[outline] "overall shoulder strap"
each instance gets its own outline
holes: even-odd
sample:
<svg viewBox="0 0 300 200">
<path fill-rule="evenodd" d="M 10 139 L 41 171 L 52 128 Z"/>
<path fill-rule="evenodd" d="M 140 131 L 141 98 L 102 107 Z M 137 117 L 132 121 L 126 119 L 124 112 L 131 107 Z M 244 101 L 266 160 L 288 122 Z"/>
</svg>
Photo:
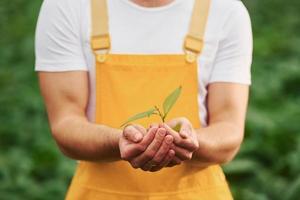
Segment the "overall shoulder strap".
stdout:
<svg viewBox="0 0 300 200">
<path fill-rule="evenodd" d="M 110 47 L 110 40 L 108 22 L 108 21 L 107 0 L 91 0 L 91 22 L 92 26 L 91 39 L 91 44 L 92 48 L 95 52 L 98 51 L 105 50 L 109 51 Z"/>
<path fill-rule="evenodd" d="M 194 62 L 199 54 L 201 53 L 203 46 L 203 42 L 206 24 L 208 16 L 210 4 L 210 0 L 195 0 L 195 2 L 191 19 L 189 32 L 185 39 L 184 45 L 184 49 L 186 53 L 186 60 L 189 62 Z M 91 22 L 92 26 L 91 43 L 92 48 L 97 55 L 99 51 L 104 51 L 108 52 L 110 49 L 110 39 L 109 32 L 108 21 L 107 0 L 91 0 Z M 100 55 L 104 55 L 99 57 L 98 59 L 103 60 L 105 59 L 105 55 L 101 53 Z"/>
<path fill-rule="evenodd" d="M 195 2 L 191 19 L 189 32 L 188 33 L 185 39 L 184 45 L 184 49 L 186 54 L 186 60 L 189 62 L 194 62 L 199 54 L 201 53 L 203 47 L 206 24 L 209 12 L 210 4 L 211 0 L 195 0 Z"/>
</svg>

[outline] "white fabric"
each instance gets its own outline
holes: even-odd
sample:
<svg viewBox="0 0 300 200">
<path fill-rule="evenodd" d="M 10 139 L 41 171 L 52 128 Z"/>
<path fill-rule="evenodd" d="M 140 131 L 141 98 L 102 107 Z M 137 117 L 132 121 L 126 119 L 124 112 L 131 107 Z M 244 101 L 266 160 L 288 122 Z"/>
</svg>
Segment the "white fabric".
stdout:
<svg viewBox="0 0 300 200">
<path fill-rule="evenodd" d="M 250 85 L 251 81 L 250 69 L 252 58 L 252 34 L 250 18 L 246 9 L 240 0 L 212 0 L 205 36 L 205 44 L 203 52 L 199 58 L 199 93 L 198 98 L 200 114 L 202 121 L 202 125 L 206 126 L 207 111 L 206 106 L 207 85 L 214 82 L 230 82 Z M 94 59 L 90 45 L 90 0 L 44 0 L 39 16 L 36 33 L 36 71 L 67 71 L 82 70 L 89 71 L 91 89 L 87 114 L 90 120 L 94 119 L 95 94 Z M 194 0 L 177 0 L 166 6 L 155 8 L 147 8 L 139 6 L 127 0 L 108 0 L 109 14 L 109 24 L 112 43 L 112 53 L 136 54 L 182 54 L 183 40 L 188 30 Z"/>
</svg>

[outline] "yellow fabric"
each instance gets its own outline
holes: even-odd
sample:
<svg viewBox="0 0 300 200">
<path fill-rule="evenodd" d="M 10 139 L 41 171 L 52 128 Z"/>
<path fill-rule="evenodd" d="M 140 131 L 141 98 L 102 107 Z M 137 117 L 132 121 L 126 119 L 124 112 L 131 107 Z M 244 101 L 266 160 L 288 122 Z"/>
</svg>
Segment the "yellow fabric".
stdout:
<svg viewBox="0 0 300 200">
<path fill-rule="evenodd" d="M 189 32 L 185 40 L 184 46 L 185 50 L 191 51 L 197 54 L 199 54 L 201 51 L 203 47 L 203 39 L 204 37 L 206 24 L 209 12 L 210 2 L 212 1 L 208 0 L 195 0 L 195 3 L 191 19 Z"/>
<path fill-rule="evenodd" d="M 97 50 L 110 49 L 110 44 L 109 31 L 108 20 L 107 1 L 105 0 L 91 0 L 91 7 L 92 19 L 93 19 L 97 21 L 97 23 L 93 23 L 92 28 L 92 32 L 91 45 L 93 49 L 93 50 Z"/>
<path fill-rule="evenodd" d="M 96 123 L 103 124 L 117 128 L 132 115 L 150 108 L 154 105 L 160 105 L 168 94 L 180 85 L 182 86 L 182 94 L 172 110 L 169 114 L 167 120 L 172 118 L 184 116 L 188 118 L 196 129 L 201 127 L 199 115 L 197 96 L 198 92 L 198 67 L 197 62 L 187 63 L 185 54 L 179 55 L 124 55 L 108 54 L 105 60 L 96 56 L 96 68 L 95 72 L 96 80 Z M 194 163 L 188 162 L 172 168 L 165 168 L 158 172 L 145 172 L 139 169 L 133 169 L 128 162 L 122 161 L 108 163 L 106 162 L 80 162 L 78 166 L 67 195 L 66 200 L 147 200 L 163 200 L 167 199 L 180 200 L 231 200 L 232 198 L 224 175 L 220 166 L 216 165 L 205 168 L 201 168 Z M 146 127 L 151 123 L 160 121 L 156 115 L 152 117 L 135 121 Z M 97 22 L 94 18 L 93 23 Z"/>
<path fill-rule="evenodd" d="M 185 55 L 117 55 L 109 54 L 105 63 L 97 62 L 96 71 L 96 123 L 108 125 L 117 128 L 129 117 L 136 113 L 146 110 L 154 105 L 160 105 L 163 100 L 169 93 L 180 85 L 182 86 L 182 93 L 174 108 L 170 113 L 168 119 L 183 116 L 187 117 L 192 123 L 195 128 L 200 128 L 200 123 L 197 98 L 198 87 L 197 72 L 197 63 L 190 64 L 185 62 Z M 115 199 L 164 199 L 171 198 L 175 200 L 179 199 L 224 200 L 232 199 L 223 172 L 219 166 L 213 166 L 202 169 L 196 165 L 187 163 L 171 168 L 167 168 L 154 173 L 133 169 L 126 161 L 118 161 L 120 162 L 106 163 L 80 162 L 69 191 L 67 199 L 72 200 L 83 199 L 87 200 L 98 199 L 114 200 Z M 147 126 L 152 122 L 159 122 L 157 115 L 149 118 L 138 120 L 137 123 Z"/>
<path fill-rule="evenodd" d="M 189 33 L 188 33 L 184 43 L 184 50 L 191 51 L 199 55 L 203 47 L 203 39 L 204 37 L 206 24 L 209 12 L 210 2 L 212 0 L 195 0 L 195 3 L 191 19 Z M 108 20 L 107 1 L 105 0 L 91 0 L 92 19 L 96 19 L 97 23 L 92 23 L 92 36 L 91 45 L 94 50 L 110 49 L 109 26 Z"/>
</svg>

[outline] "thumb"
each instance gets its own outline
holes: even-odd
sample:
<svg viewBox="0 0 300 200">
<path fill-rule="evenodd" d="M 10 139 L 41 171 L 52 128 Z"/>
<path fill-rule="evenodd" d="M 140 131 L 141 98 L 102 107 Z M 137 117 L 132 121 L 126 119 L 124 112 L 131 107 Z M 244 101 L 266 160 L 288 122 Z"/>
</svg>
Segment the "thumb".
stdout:
<svg viewBox="0 0 300 200">
<path fill-rule="evenodd" d="M 182 122 L 181 125 L 179 133 L 180 134 L 182 138 L 186 139 L 187 138 L 191 135 L 191 131 L 192 129 L 190 124 L 186 122 Z"/>
<path fill-rule="evenodd" d="M 179 132 L 179 135 L 184 139 L 188 138 L 188 134 L 189 135 L 187 130 L 182 127 L 181 128 Z"/>
<path fill-rule="evenodd" d="M 123 133 L 124 137 L 128 140 L 132 142 L 133 142 L 137 143 L 141 141 L 143 137 L 143 134 L 139 129 L 132 125 L 128 125 L 130 126 L 125 127 Z"/>
<path fill-rule="evenodd" d="M 139 124 L 134 124 L 133 127 L 142 134 L 142 136 L 146 135 L 147 133 L 147 132 L 146 128 Z"/>
<path fill-rule="evenodd" d="M 187 126 L 186 128 L 187 124 L 178 120 L 174 121 L 176 120 L 172 121 L 168 123 L 167 124 L 171 127 L 172 127 L 173 130 L 179 133 L 180 136 L 184 139 L 186 139 L 188 137 Z"/>
<path fill-rule="evenodd" d="M 165 123 L 161 125 L 163 126 L 161 127 L 165 128 L 168 134 L 173 136 L 174 140 L 175 144 L 176 143 L 180 142 L 181 138 L 181 137 L 178 132 L 174 130 L 166 123 Z"/>
</svg>

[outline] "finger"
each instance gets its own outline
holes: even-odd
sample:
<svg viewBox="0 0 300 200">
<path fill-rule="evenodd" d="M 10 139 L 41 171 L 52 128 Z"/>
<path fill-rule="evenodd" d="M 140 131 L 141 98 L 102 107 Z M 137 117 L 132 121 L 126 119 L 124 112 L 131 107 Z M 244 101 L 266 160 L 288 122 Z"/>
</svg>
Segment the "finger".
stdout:
<svg viewBox="0 0 300 200">
<path fill-rule="evenodd" d="M 199 145 L 197 142 L 197 138 L 193 138 L 189 137 L 190 138 L 180 140 L 180 142 L 178 142 L 174 141 L 174 142 L 177 146 L 185 149 L 192 152 L 196 151 L 198 149 Z"/>
<path fill-rule="evenodd" d="M 155 136 L 157 129 L 158 128 L 153 128 L 149 130 L 149 131 L 144 137 L 141 142 L 137 143 L 131 143 L 131 141 L 126 139 L 123 135 L 126 147 L 125 150 L 121 152 L 121 155 L 122 159 L 126 160 L 130 160 L 144 152 L 149 145 L 153 140 Z"/>
<path fill-rule="evenodd" d="M 167 166 L 168 167 L 172 167 L 178 165 L 179 165 L 183 162 L 176 156 L 174 156 L 172 160 L 171 160 Z"/>
<path fill-rule="evenodd" d="M 157 166 L 150 169 L 151 172 L 159 171 L 161 169 L 167 166 L 173 159 L 175 155 L 175 151 L 171 149 L 172 150 L 169 150 L 167 154 L 164 158 L 162 162 Z"/>
<path fill-rule="evenodd" d="M 182 123 L 184 123 L 180 120 L 176 118 L 176 119 L 171 120 L 171 121 L 165 123 L 171 128 L 171 129 L 179 133 L 179 134 L 182 138 L 186 138 L 188 136 L 184 133 L 180 133 L 181 127 L 182 129 Z"/>
<path fill-rule="evenodd" d="M 173 137 L 171 135 L 167 135 L 164 139 L 163 143 L 162 144 L 157 152 L 153 158 L 149 161 L 148 160 L 148 164 L 150 162 L 150 165 L 155 165 L 159 166 L 168 153 L 170 149 L 170 147 L 173 141 Z"/>
<path fill-rule="evenodd" d="M 190 136 L 192 129 L 192 125 L 190 121 L 186 118 L 184 117 L 180 117 L 182 118 L 177 118 L 170 121 L 166 123 L 166 124 L 174 130 L 178 132 L 182 138 L 188 138 L 186 137 Z"/>
<path fill-rule="evenodd" d="M 152 128 L 150 128 L 140 143 L 143 146 L 145 146 L 145 150 L 144 148 L 145 151 L 147 147 L 148 147 L 155 137 L 156 133 L 158 129 L 159 128 L 154 127 Z"/>
<path fill-rule="evenodd" d="M 171 127 L 166 124 L 163 124 L 163 127 L 167 130 L 167 134 L 169 134 L 173 136 L 174 138 L 174 143 L 178 146 L 185 148 L 191 151 L 195 151 L 198 147 L 198 145 L 195 140 L 197 140 L 197 138 L 193 138 L 192 135 L 194 133 L 190 133 L 191 135 L 184 139 L 181 137 L 180 137 L 179 133 L 170 128 Z"/>
<path fill-rule="evenodd" d="M 150 128 L 159 128 L 159 124 L 157 123 L 151 123 L 148 129 L 147 130 L 148 132 Z"/>
<path fill-rule="evenodd" d="M 132 125 L 128 125 L 130 126 L 126 126 L 123 131 L 123 134 L 126 139 L 136 143 L 141 141 L 143 137 L 143 134 L 136 128 Z"/>
<path fill-rule="evenodd" d="M 159 127 L 159 123 L 152 123 L 151 125 L 150 123 L 150 128 L 154 127 L 158 128 Z"/>
<path fill-rule="evenodd" d="M 189 130 L 191 130 L 190 125 L 190 124 L 187 120 L 187 122 L 183 120 L 179 121 L 181 120 L 173 120 L 171 121 L 166 123 L 171 129 L 179 133 L 179 134 L 183 139 L 188 138 L 189 134 Z"/>
<path fill-rule="evenodd" d="M 133 125 L 134 127 L 135 128 L 143 134 L 143 136 L 146 135 L 147 131 L 146 128 L 139 124 L 135 124 Z"/>
<path fill-rule="evenodd" d="M 147 151 L 150 152 L 154 152 L 156 154 L 163 142 L 166 135 L 166 130 L 163 128 L 158 128 L 154 139 L 151 143 L 146 150 L 147 153 Z"/>
<path fill-rule="evenodd" d="M 146 171 L 150 171 L 150 170 L 153 166 L 154 165 L 150 162 L 148 162 L 144 164 L 141 168 L 142 170 Z"/>
<path fill-rule="evenodd" d="M 174 143 L 180 143 L 182 139 L 179 134 L 178 132 L 174 131 L 171 127 L 164 123 L 163 125 L 162 123 L 162 127 L 166 129 L 167 133 L 168 134 L 172 135 L 174 139 Z"/>
<path fill-rule="evenodd" d="M 181 161 L 190 160 L 192 157 L 193 152 L 190 151 L 183 148 L 179 147 L 175 145 L 174 144 L 171 148 L 175 151 L 176 158 L 177 156 Z"/>
<path fill-rule="evenodd" d="M 175 127 L 178 123 L 182 123 L 181 122 L 179 119 L 180 118 L 176 118 L 171 120 L 165 123 L 167 124 L 167 125 L 171 127 Z"/>
<path fill-rule="evenodd" d="M 188 138 L 191 134 L 190 132 L 192 131 L 188 129 L 182 125 L 180 131 L 179 130 L 179 135 L 184 139 Z"/>
<path fill-rule="evenodd" d="M 163 141 L 166 134 L 166 130 L 162 128 L 158 128 L 157 131 L 153 140 L 149 145 L 145 151 L 141 154 L 132 160 L 133 167 L 134 166 L 142 166 L 146 163 L 153 158 L 159 149 Z M 154 129 L 156 129 L 155 127 Z"/>
<path fill-rule="evenodd" d="M 188 122 L 189 123 L 183 122 L 185 123 L 181 123 L 181 127 L 179 133 L 183 138 L 187 138 L 191 136 L 192 134 L 192 129 L 193 129 L 191 124 Z"/>
<path fill-rule="evenodd" d="M 120 140 L 119 147 L 120 149 L 120 153 L 121 159 L 128 161 L 142 153 L 144 150 L 141 145 L 140 145 L 137 143 L 132 143 L 128 141 L 128 140 L 124 138 L 124 135 Z"/>
</svg>

